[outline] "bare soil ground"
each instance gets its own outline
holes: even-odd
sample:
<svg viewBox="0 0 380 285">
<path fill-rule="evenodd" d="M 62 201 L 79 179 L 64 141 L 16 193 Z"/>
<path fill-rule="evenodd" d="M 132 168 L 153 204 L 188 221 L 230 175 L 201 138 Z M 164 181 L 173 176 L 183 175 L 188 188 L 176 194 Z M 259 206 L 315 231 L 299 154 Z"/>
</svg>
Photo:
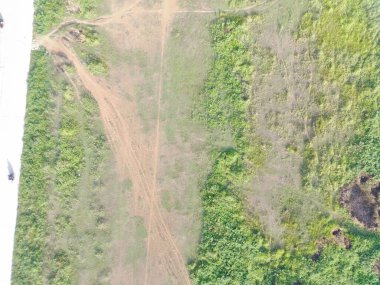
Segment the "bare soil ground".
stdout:
<svg viewBox="0 0 380 285">
<path fill-rule="evenodd" d="M 380 207 L 379 201 L 380 185 L 380 181 L 373 182 L 370 176 L 366 175 L 362 175 L 354 181 L 349 185 L 345 187 L 341 190 L 340 197 L 340 203 L 347 209 L 350 214 L 352 218 L 360 224 L 368 229 L 374 229 L 378 227 L 380 218 L 379 219 Z"/>
<path fill-rule="evenodd" d="M 82 87 L 89 91 L 97 102 L 107 137 L 117 161 L 120 188 L 118 193 L 111 193 L 107 201 L 111 218 L 115 220 L 113 227 L 113 238 L 110 248 L 110 254 L 112 258 L 110 284 L 190 284 L 185 257 L 194 253 L 200 227 L 200 214 L 196 191 L 197 173 L 195 169 L 203 163 L 187 163 L 197 158 L 190 153 L 203 153 L 198 149 L 204 139 L 201 131 L 188 128 L 182 134 L 178 123 L 173 139 L 169 134 L 174 121 L 183 117 L 184 110 L 177 106 L 173 116 L 168 116 L 168 100 L 178 101 L 183 105 L 192 105 L 181 97 L 170 97 L 171 92 L 182 92 L 177 88 L 169 88 L 174 81 L 181 79 L 169 74 L 166 59 L 170 60 L 170 53 L 174 53 L 175 41 L 169 42 L 170 37 L 175 38 L 180 34 L 188 36 L 182 41 L 184 55 L 177 51 L 177 59 L 185 58 L 185 63 L 191 65 L 193 59 L 184 53 L 189 53 L 199 61 L 202 71 L 194 70 L 190 74 L 187 96 L 200 88 L 203 79 L 206 74 L 207 61 L 212 56 L 207 43 L 196 44 L 192 37 L 203 33 L 202 40 L 207 41 L 207 23 L 216 13 L 218 8 L 226 8 L 226 1 L 214 1 L 207 4 L 196 2 L 171 0 L 155 1 L 147 0 L 122 2 L 124 1 L 111 1 L 111 14 L 100 17 L 94 20 L 69 20 L 62 23 L 47 36 L 37 39 L 51 54 L 56 55 L 57 67 L 69 63 L 75 68 L 75 76 L 66 75 L 77 91 Z M 74 50 L 73 38 L 61 31 L 73 24 L 78 24 L 95 26 L 107 34 L 115 55 L 109 54 L 109 73 L 108 77 L 94 76 L 82 62 Z M 263 9 L 262 4 L 237 10 L 237 12 L 254 12 Z M 186 27 L 179 28 L 174 24 L 177 18 L 179 24 L 185 18 L 191 31 L 186 33 Z M 179 168 L 178 173 L 165 180 L 169 168 Z M 167 198 L 178 206 L 163 207 L 161 203 Z M 194 193 L 188 193 L 188 185 L 192 185 Z M 195 175 L 185 176 L 188 170 Z M 203 54 L 198 54 L 201 48 L 205 50 Z M 161 188 L 165 188 L 166 194 L 161 193 Z M 188 235 L 184 230 L 195 232 Z M 202 23 L 201 27 L 191 21 Z"/>
</svg>

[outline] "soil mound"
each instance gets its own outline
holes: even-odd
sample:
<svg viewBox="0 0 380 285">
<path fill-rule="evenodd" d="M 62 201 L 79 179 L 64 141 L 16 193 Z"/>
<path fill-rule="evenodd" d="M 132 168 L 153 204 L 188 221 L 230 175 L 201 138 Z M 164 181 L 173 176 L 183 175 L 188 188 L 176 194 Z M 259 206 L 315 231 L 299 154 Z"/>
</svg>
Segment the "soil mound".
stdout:
<svg viewBox="0 0 380 285">
<path fill-rule="evenodd" d="M 380 185 L 380 181 L 373 182 L 372 177 L 366 174 L 358 177 L 357 179 L 341 190 L 340 199 L 341 205 L 345 207 L 349 212 L 352 218 L 356 221 L 361 225 L 368 229 L 374 229 L 378 227 L 380 219 L 379 217 L 380 205 L 379 201 Z"/>
<path fill-rule="evenodd" d="M 334 229 L 331 233 L 332 236 L 328 237 L 324 236 L 320 238 L 317 242 L 317 249 L 315 253 L 311 256 L 311 258 L 314 262 L 318 261 L 325 247 L 329 244 L 333 244 L 341 247 L 347 250 L 352 248 L 350 247 L 352 247 L 350 239 L 348 238 L 340 228 L 336 228 L 338 229 Z"/>
</svg>

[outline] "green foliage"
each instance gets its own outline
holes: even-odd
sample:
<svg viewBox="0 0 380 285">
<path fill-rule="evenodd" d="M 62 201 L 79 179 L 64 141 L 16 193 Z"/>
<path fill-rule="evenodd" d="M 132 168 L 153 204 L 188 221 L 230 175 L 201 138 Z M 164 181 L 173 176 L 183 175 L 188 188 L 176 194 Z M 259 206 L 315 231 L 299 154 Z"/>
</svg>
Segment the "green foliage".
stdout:
<svg viewBox="0 0 380 285">
<path fill-rule="evenodd" d="M 41 277 L 43 271 L 44 259 L 46 244 L 47 217 L 48 205 L 47 200 L 49 185 L 49 166 L 54 156 L 52 149 L 54 145 L 54 141 L 51 136 L 51 130 L 52 126 L 51 117 L 49 110 L 52 101 L 50 95 L 52 89 L 51 82 L 51 76 L 48 71 L 49 65 L 45 50 L 33 51 L 31 61 L 30 74 L 28 80 L 27 110 L 25 118 L 25 133 L 23 139 L 24 143 L 20 181 L 19 198 L 17 225 L 15 237 L 12 284 L 42 284 Z"/>
<path fill-rule="evenodd" d="M 378 27 L 368 20 L 373 16 L 368 15 L 367 6 L 371 1 L 364 1 L 347 0 L 342 2 L 322 1 L 322 11 L 319 18 L 314 12 L 309 12 L 304 16 L 301 26 L 300 36 L 316 39 L 313 44 L 316 51 L 316 58 L 321 74 L 326 86 L 334 84 L 339 93 L 335 110 L 331 110 L 328 105 L 320 101 L 323 116 L 318 119 L 318 135 L 322 136 L 328 133 L 333 133 L 335 128 L 345 132 L 345 141 L 334 141 L 332 146 L 327 146 L 325 150 L 313 148 L 313 156 L 327 163 L 320 163 L 318 167 L 329 167 L 327 156 L 333 153 L 342 174 L 338 174 L 336 178 L 343 177 L 338 183 L 345 183 L 359 172 L 367 172 L 378 177 L 380 168 L 379 143 L 380 136 L 378 114 L 380 95 L 380 62 L 379 57 L 380 51 Z M 334 96 L 329 90 L 322 89 L 322 93 L 317 96 L 326 98 Z M 343 176 L 343 172 L 351 172 L 351 175 Z M 379 9 L 377 9 L 377 18 L 379 18 Z"/>
<path fill-rule="evenodd" d="M 380 127 L 379 125 L 380 119 L 378 114 L 373 117 L 367 121 L 360 133 L 355 136 L 351 141 L 353 147 L 351 161 L 352 167 L 358 171 L 360 171 L 372 174 L 377 178 L 380 178 Z"/>
<path fill-rule="evenodd" d="M 104 38 L 98 32 L 94 27 L 90 27 L 83 25 L 77 25 L 76 28 L 82 30 L 83 36 L 83 42 L 78 43 L 74 46 L 83 62 L 87 67 L 92 74 L 96 75 L 100 75 L 104 76 L 108 74 L 108 66 L 105 61 L 108 56 L 109 50 L 106 46 Z"/>
<path fill-rule="evenodd" d="M 98 56 L 95 54 L 89 53 L 84 56 L 84 61 L 91 73 L 95 75 L 107 75 L 108 71 L 108 67 L 102 59 Z"/>
<path fill-rule="evenodd" d="M 80 143 L 80 126 L 71 97 L 64 95 L 63 102 L 63 107 L 61 110 L 61 119 L 58 133 L 56 149 L 57 153 L 54 167 L 56 173 L 55 177 L 53 194 L 56 196 L 57 206 L 60 209 L 59 214 L 56 215 L 54 224 L 52 225 L 56 238 L 63 236 L 73 225 L 72 211 L 75 200 L 77 188 L 79 181 L 79 176 L 84 164 L 84 151 L 83 147 Z M 52 247 L 50 252 L 52 264 L 48 267 L 50 271 L 48 279 L 50 284 L 70 284 L 75 283 L 74 275 L 75 269 L 74 257 L 70 249 Z"/>
<path fill-rule="evenodd" d="M 242 19 L 238 17 L 221 17 L 212 25 L 211 30 L 214 42 L 213 47 L 216 55 L 202 93 L 199 107 L 196 111 L 196 115 L 204 121 L 208 127 L 232 130 L 235 132 L 241 132 L 246 126 L 246 120 L 245 116 L 247 107 L 247 98 L 242 96 L 247 96 L 248 86 L 241 83 L 248 80 L 252 71 L 250 67 L 251 63 L 249 54 L 247 52 L 247 46 L 240 40 L 240 35 L 244 33 L 245 26 L 242 23 Z"/>
<path fill-rule="evenodd" d="M 39 34 L 47 33 L 51 28 L 55 26 L 63 19 L 65 12 L 65 1 L 59 0 L 34 0 L 35 14 L 35 22 L 34 20 L 35 31 Z"/>
<path fill-rule="evenodd" d="M 311 41 L 310 50 L 318 66 L 321 79 L 311 87 L 311 93 L 320 110 L 315 126 L 315 135 L 311 137 L 302 153 L 304 162 L 301 171 L 305 191 L 323 196 L 327 206 L 338 211 L 339 221 L 324 217 L 308 225 L 311 239 L 307 247 L 297 247 L 291 252 L 279 249 L 275 250 L 269 248 L 267 238 L 260 234 L 259 227 L 245 211 L 241 190 L 252 172 L 252 164 L 265 161 L 265 147 L 258 142 L 255 151 L 250 152 L 249 148 L 255 148 L 254 137 L 254 121 L 246 115 L 250 103 L 249 86 L 252 62 L 249 43 L 244 39 L 249 38 L 245 19 L 225 16 L 219 17 L 211 27 L 215 57 L 203 91 L 197 101 L 197 109 L 193 114 L 210 128 L 231 132 L 236 146 L 223 150 L 214 150 L 211 156 L 213 164 L 201 191 L 203 211 L 203 224 L 197 259 L 189 264 L 191 276 L 195 284 L 291 284 L 299 282 L 303 284 L 378 284 L 378 278 L 372 269 L 380 254 L 379 233 L 358 228 L 337 206 L 336 196 L 339 189 L 363 171 L 378 176 L 380 172 L 379 153 L 380 130 L 378 112 L 380 77 L 379 70 L 379 29 L 369 20 L 378 18 L 373 11 L 369 12 L 370 1 L 346 0 L 340 2 L 324 0 L 311 7 L 303 17 L 298 35 L 299 40 Z M 319 259 L 313 262 L 310 258 L 316 248 L 316 240 L 323 235 L 330 236 L 332 227 L 341 227 L 353 244 L 349 251 L 331 242 L 326 244 Z M 300 202 L 296 197 L 280 201 L 287 208 Z"/>
<path fill-rule="evenodd" d="M 247 153 L 256 154 L 250 147 L 246 134 L 249 127 L 249 123 L 246 117 L 249 100 L 249 87 L 247 83 L 252 73 L 250 56 L 248 50 L 248 45 L 242 37 L 246 31 L 247 27 L 244 19 L 237 17 L 220 16 L 211 27 L 215 57 L 203 91 L 198 101 L 199 109 L 194 113 L 195 117 L 201 120 L 211 129 L 227 130 L 232 132 L 237 149 L 215 150 L 212 156 L 214 163 L 201 192 L 203 211 L 203 223 L 201 239 L 198 251 L 198 258 L 189 266 L 192 278 L 196 284 L 249 284 L 262 283 L 265 278 L 267 269 L 263 264 L 268 256 L 268 250 L 264 243 L 264 239 L 251 223 L 250 219 L 246 216 L 241 197 L 241 187 L 248 179 L 250 170 L 247 166 Z M 258 160 L 262 161 L 261 154 Z"/>
<path fill-rule="evenodd" d="M 201 194 L 203 210 L 203 222 L 201 242 L 198 251 L 198 256 L 197 261 L 190 265 L 190 271 L 195 284 L 255 284 L 255 282 L 262 282 L 265 274 L 266 268 L 263 266 L 266 260 L 268 250 L 265 246 L 263 237 L 258 233 L 253 231 L 249 219 L 245 216 L 242 202 L 234 193 L 240 185 L 244 176 L 244 167 L 241 160 L 241 155 L 234 150 L 227 150 L 220 153 L 213 166 L 209 174 L 205 185 L 201 190 Z"/>
<path fill-rule="evenodd" d="M 243 7 L 251 5 L 257 3 L 257 0 L 229 0 L 228 3 L 229 6 L 232 7 Z"/>
<path fill-rule="evenodd" d="M 334 1 L 325 0 L 316 2 L 303 17 L 298 37 L 309 42 L 311 51 L 318 66 L 322 82 L 312 88 L 312 95 L 320 108 L 320 115 L 317 122 L 315 138 L 311 139 L 304 152 L 304 166 L 302 170 L 304 186 L 308 190 L 321 193 L 330 207 L 337 207 L 337 195 L 342 186 L 348 183 L 360 173 L 365 172 L 379 178 L 380 168 L 379 144 L 380 134 L 378 112 L 380 96 L 380 64 L 379 27 L 375 24 L 380 15 L 380 9 L 373 7 L 376 1 L 360 1 L 356 0 Z M 326 249 L 321 260 L 313 268 L 310 278 L 312 284 L 378 284 L 378 280 L 373 271 L 373 264 L 380 254 L 377 244 L 378 234 L 371 234 L 357 228 L 348 222 L 347 229 L 353 241 L 352 250 L 348 251 L 338 249 L 332 246 Z M 333 275 L 340 276 L 332 282 Z M 343 219 L 349 219 L 346 214 Z M 373 10 L 367 8 L 372 6 Z"/>
<path fill-rule="evenodd" d="M 109 235 L 106 231 L 107 227 L 107 218 L 102 201 L 98 197 L 105 187 L 101 182 L 108 153 L 105 136 L 98 122 L 99 111 L 96 103 L 89 94 L 83 94 L 79 103 L 70 86 L 56 74 L 45 51 L 37 51 L 32 54 L 31 70 L 28 81 L 28 102 L 26 116 L 18 215 L 15 246 L 12 283 L 17 284 L 74 284 L 78 282 L 78 272 L 88 271 L 85 275 L 102 284 L 105 282 L 108 270 L 105 255 Z M 82 250 L 80 263 L 78 254 Z"/>
<path fill-rule="evenodd" d="M 102 2 L 99 0 L 77 0 L 78 3 L 80 8 L 80 15 L 85 18 L 92 18 L 96 16 L 99 5 Z"/>
</svg>

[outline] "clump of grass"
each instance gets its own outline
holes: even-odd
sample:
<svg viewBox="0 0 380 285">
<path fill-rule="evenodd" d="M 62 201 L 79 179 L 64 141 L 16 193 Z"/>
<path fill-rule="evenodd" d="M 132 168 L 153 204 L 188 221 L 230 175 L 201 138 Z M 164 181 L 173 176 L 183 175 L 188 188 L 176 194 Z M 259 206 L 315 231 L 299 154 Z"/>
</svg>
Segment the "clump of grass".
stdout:
<svg viewBox="0 0 380 285">
<path fill-rule="evenodd" d="M 34 15 L 34 30 L 39 34 L 47 33 L 49 30 L 61 22 L 65 14 L 65 1 L 59 0 L 35 0 L 34 3 L 35 10 Z"/>
<path fill-rule="evenodd" d="M 80 34 L 81 40 L 80 44 L 75 38 L 74 46 L 83 62 L 87 67 L 92 74 L 100 76 L 107 76 L 109 68 L 106 62 L 107 54 L 109 51 L 103 48 L 106 44 L 104 39 L 94 27 L 90 27 L 82 25 L 75 25 L 75 32 Z"/>
<path fill-rule="evenodd" d="M 51 112 L 51 108 L 52 100 L 50 96 L 52 89 L 48 58 L 45 50 L 32 51 L 30 70 L 28 81 L 27 112 L 25 118 L 25 128 L 23 140 L 24 145 L 23 150 L 18 203 L 18 213 L 16 230 L 15 235 L 15 244 L 12 275 L 12 283 L 17 284 L 40 284 L 41 276 L 43 272 L 47 232 L 48 192 L 51 181 L 51 169 L 50 164 L 54 158 L 54 151 L 53 149 L 55 141 L 51 134 L 52 127 Z"/>
<path fill-rule="evenodd" d="M 249 6 L 258 2 L 257 0 L 229 0 L 228 3 L 229 7 L 234 7 L 232 8 L 239 7 Z"/>
<path fill-rule="evenodd" d="M 91 73 L 95 75 L 102 75 L 104 76 L 108 74 L 108 67 L 104 61 L 97 55 L 95 54 L 89 53 L 84 56 L 84 62 L 88 68 Z"/>
</svg>

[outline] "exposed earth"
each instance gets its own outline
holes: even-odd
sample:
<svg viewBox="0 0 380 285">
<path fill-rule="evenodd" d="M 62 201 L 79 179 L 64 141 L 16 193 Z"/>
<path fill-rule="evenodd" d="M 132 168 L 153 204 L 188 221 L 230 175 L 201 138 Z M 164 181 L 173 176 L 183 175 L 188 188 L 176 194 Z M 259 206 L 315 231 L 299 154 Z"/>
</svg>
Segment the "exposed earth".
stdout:
<svg viewBox="0 0 380 285">
<path fill-rule="evenodd" d="M 368 229 L 374 229 L 378 228 L 379 224 L 380 204 L 379 205 L 380 181 L 374 181 L 370 175 L 363 174 L 350 184 L 342 189 L 340 196 L 340 201 L 341 205 L 345 207 L 348 211 L 353 219 L 359 223 L 359 224 Z"/>
</svg>

